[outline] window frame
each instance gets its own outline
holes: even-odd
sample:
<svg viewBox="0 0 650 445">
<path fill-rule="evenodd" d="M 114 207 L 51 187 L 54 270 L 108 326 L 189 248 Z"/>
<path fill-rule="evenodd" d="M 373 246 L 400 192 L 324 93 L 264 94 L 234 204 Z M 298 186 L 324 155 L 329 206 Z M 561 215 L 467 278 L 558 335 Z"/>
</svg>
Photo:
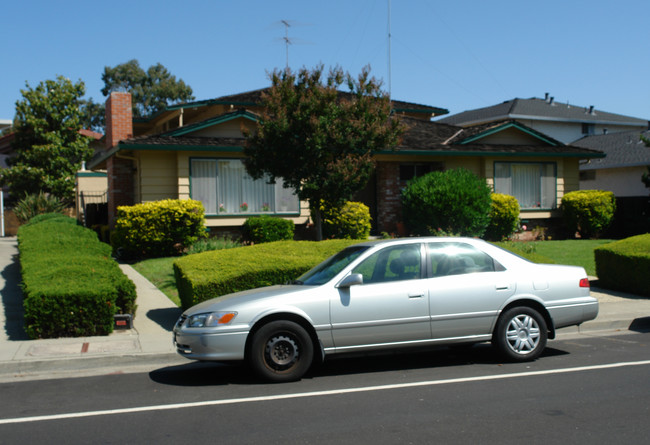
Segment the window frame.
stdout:
<svg viewBox="0 0 650 445">
<path fill-rule="evenodd" d="M 494 161 L 493 166 L 493 171 L 494 193 L 501 193 L 513 196 L 517 199 L 520 206 L 520 210 L 525 211 L 545 211 L 556 210 L 558 207 L 557 201 L 558 181 L 558 171 L 557 162 L 549 161 Z M 535 207 L 523 207 L 522 202 L 513 189 L 512 182 L 510 186 L 511 191 L 507 192 L 498 189 L 497 165 L 508 165 L 509 169 L 509 174 L 508 178 L 511 182 L 513 178 L 512 171 L 512 167 L 516 165 L 532 165 L 539 166 L 540 170 L 540 174 L 538 180 L 539 191 L 540 197 L 539 206 Z M 551 206 L 545 206 L 543 198 L 545 193 L 544 184 L 544 172 L 542 169 L 550 165 L 553 169 L 552 176 L 545 176 L 553 178 L 552 191 L 550 191 L 548 201 L 551 201 Z"/>
<path fill-rule="evenodd" d="M 289 193 L 285 196 L 278 196 L 277 191 L 278 187 L 283 187 L 281 181 L 271 185 L 263 179 L 256 180 L 252 180 L 253 184 L 259 181 L 265 182 L 267 186 L 272 187 L 272 198 L 273 204 L 269 203 L 269 211 L 262 210 L 242 209 L 240 204 L 239 208 L 221 210 L 220 198 L 219 179 L 219 161 L 237 161 L 243 164 L 242 158 L 199 156 L 189 158 L 189 194 L 190 198 L 203 202 L 203 200 L 195 196 L 195 183 L 194 170 L 197 168 L 193 165 L 195 161 L 207 161 L 214 162 L 214 176 L 210 177 L 215 181 L 215 188 L 214 192 L 215 200 L 214 206 L 216 212 L 208 212 L 208 206 L 204 205 L 206 209 L 205 217 L 243 217 L 261 215 L 267 215 L 287 217 L 299 216 L 301 211 L 300 199 L 295 192 L 289 199 Z M 289 202 L 288 210 L 282 211 L 278 201 L 288 199 L 295 202 Z M 244 181 L 246 177 L 250 178 L 244 168 L 244 175 L 240 179 L 243 188 Z M 244 203 L 248 203 L 249 199 L 242 195 L 240 200 Z"/>
</svg>

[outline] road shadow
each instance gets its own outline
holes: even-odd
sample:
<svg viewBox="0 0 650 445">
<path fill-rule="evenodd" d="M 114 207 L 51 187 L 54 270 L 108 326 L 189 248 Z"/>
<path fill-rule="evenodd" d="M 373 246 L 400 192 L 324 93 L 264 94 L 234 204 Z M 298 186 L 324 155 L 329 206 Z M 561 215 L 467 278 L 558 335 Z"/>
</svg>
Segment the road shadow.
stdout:
<svg viewBox="0 0 650 445">
<path fill-rule="evenodd" d="M 628 328 L 628 330 L 637 332 L 642 333 L 650 332 L 650 316 L 646 317 L 642 317 L 634 319 Z"/>
<path fill-rule="evenodd" d="M 160 308 L 158 309 L 153 309 L 149 310 L 146 314 L 147 318 L 161 326 L 164 329 L 171 332 L 175 324 L 182 313 L 182 308 Z"/>
<path fill-rule="evenodd" d="M 490 344 L 480 344 L 472 347 L 441 347 L 434 349 L 400 352 L 339 356 L 327 359 L 324 363 L 314 366 L 303 378 L 308 379 L 352 375 L 360 375 L 381 372 L 402 371 L 476 365 L 499 365 L 503 362 Z M 268 383 L 258 378 L 244 363 L 227 364 L 203 362 L 192 362 L 187 364 L 167 367 L 150 372 L 149 376 L 155 382 L 167 385 L 192 387 L 201 386 L 220 386 L 234 384 L 256 385 Z M 566 351 L 547 347 L 540 358 L 567 355 Z"/>
<path fill-rule="evenodd" d="M 24 329 L 24 319 L 23 296 L 22 290 L 20 285 L 21 281 L 21 273 L 18 255 L 12 255 L 12 259 L 11 263 L 7 264 L 0 274 L 4 285 L 0 291 L 5 318 L 5 322 L 4 329 L 8 340 L 16 341 L 21 340 L 28 340 L 29 338 Z"/>
<path fill-rule="evenodd" d="M 234 363 L 230 364 L 209 362 L 190 362 L 186 364 L 167 367 L 152 371 L 149 374 L 150 379 L 157 383 L 173 386 L 190 387 L 200 387 L 221 386 L 233 384 L 253 384 L 258 383 L 250 370 L 242 363 Z"/>
</svg>

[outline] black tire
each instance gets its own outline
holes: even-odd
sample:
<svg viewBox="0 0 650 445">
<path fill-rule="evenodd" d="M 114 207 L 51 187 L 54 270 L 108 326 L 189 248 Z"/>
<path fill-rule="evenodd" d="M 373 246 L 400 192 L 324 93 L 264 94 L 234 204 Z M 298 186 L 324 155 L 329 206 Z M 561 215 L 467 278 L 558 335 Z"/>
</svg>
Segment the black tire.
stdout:
<svg viewBox="0 0 650 445">
<path fill-rule="evenodd" d="M 305 329 L 298 324 L 290 321 L 273 321 L 263 326 L 254 334 L 251 344 L 249 359 L 250 365 L 259 376 L 268 381 L 277 382 L 286 382 L 298 380 L 307 372 L 313 361 L 314 348 L 311 338 Z"/>
<path fill-rule="evenodd" d="M 499 316 L 492 341 L 503 357 L 510 361 L 519 362 L 532 361 L 539 357 L 546 345 L 548 335 L 547 326 L 545 320 L 540 313 L 529 307 L 513 307 Z"/>
</svg>

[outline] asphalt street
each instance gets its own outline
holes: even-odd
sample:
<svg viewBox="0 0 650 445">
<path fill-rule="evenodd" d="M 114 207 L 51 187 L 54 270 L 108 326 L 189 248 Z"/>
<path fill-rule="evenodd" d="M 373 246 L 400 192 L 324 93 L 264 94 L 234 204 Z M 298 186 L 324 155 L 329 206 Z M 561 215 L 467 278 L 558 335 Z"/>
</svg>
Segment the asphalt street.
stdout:
<svg viewBox="0 0 650 445">
<path fill-rule="evenodd" d="M 650 393 L 650 333 L 615 336 L 586 336 L 554 342 L 539 360 L 522 364 L 500 363 L 486 344 L 466 350 L 442 348 L 426 352 L 369 356 L 331 360 L 301 381 L 287 384 L 261 384 L 242 367 L 207 364 L 191 364 L 161 367 L 148 373 L 118 374 L 67 379 L 26 381 L 0 384 L 0 443 L 36 442 L 53 443 L 175 443 L 180 440 L 195 443 L 431 443 L 567 443 L 644 443 L 649 435 Z"/>
</svg>

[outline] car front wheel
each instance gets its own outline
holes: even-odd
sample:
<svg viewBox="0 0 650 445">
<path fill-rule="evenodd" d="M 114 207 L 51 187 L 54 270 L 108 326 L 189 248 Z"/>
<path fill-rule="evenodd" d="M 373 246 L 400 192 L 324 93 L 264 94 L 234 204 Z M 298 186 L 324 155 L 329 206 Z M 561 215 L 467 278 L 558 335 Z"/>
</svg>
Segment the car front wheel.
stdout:
<svg viewBox="0 0 650 445">
<path fill-rule="evenodd" d="M 542 353 L 546 345 L 547 339 L 547 326 L 543 317 L 535 310 L 529 307 L 516 307 L 508 310 L 501 315 L 498 321 L 493 336 L 493 342 L 499 351 L 503 356 L 511 361 L 521 362 L 534 360 Z"/>
<path fill-rule="evenodd" d="M 274 382 L 285 382 L 299 380 L 311 366 L 313 359 L 313 345 L 310 337 L 306 330 L 298 324 L 290 321 L 274 321 L 263 326 L 253 335 L 249 359 L 252 367 L 256 373 L 266 380 Z"/>
</svg>

